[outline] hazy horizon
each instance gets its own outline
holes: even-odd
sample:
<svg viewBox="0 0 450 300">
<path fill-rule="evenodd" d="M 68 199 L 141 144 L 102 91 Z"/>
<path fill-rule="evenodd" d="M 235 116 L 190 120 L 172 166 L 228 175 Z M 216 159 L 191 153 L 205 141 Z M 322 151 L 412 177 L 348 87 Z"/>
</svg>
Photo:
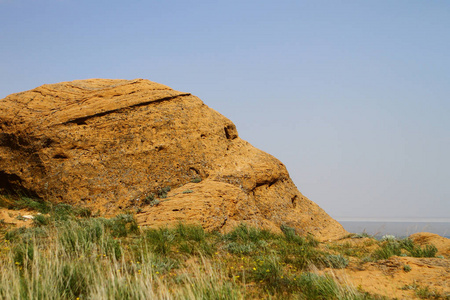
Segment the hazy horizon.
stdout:
<svg viewBox="0 0 450 300">
<path fill-rule="evenodd" d="M 91 78 L 145 78 L 197 96 L 236 124 L 240 136 L 256 147 L 275 156 L 285 164 L 298 189 L 334 218 L 385 219 L 447 219 L 450 214 L 450 43 L 450 1 L 396 1 L 230 1 L 224 2 L 146 1 L 0 0 L 0 98 L 48 83 Z"/>
<path fill-rule="evenodd" d="M 390 218 L 368 217 L 336 217 L 336 220 L 342 222 L 404 222 L 433 223 L 450 223 L 450 218 L 395 218 Z M 449 229 L 450 231 L 450 226 Z"/>
</svg>

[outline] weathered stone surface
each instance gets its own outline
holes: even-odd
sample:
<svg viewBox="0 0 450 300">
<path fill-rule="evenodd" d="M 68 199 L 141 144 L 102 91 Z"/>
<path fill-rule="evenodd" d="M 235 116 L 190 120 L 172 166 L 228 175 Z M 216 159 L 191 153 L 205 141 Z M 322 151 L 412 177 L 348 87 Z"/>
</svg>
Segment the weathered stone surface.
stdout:
<svg viewBox="0 0 450 300">
<path fill-rule="evenodd" d="M 0 189 L 25 191 L 50 201 L 85 205 L 108 215 L 113 215 L 125 209 L 140 208 L 137 217 L 140 224 L 154 226 L 183 221 L 201 223 L 205 228 L 227 230 L 241 221 L 275 230 L 282 224 L 294 227 L 301 233 L 311 233 L 326 239 L 345 234 L 345 230 L 316 205 L 301 194 L 294 185 L 284 165 L 272 156 L 253 147 L 247 142 L 239 138 L 235 125 L 229 120 L 206 105 L 193 95 L 176 91 L 166 86 L 142 79 L 122 80 L 91 79 L 45 85 L 29 91 L 10 95 L 0 101 Z M 144 199 L 166 187 L 173 188 L 166 199 L 159 199 L 159 205 L 150 205 Z M 190 182 L 196 177 L 203 179 L 199 184 Z"/>
</svg>

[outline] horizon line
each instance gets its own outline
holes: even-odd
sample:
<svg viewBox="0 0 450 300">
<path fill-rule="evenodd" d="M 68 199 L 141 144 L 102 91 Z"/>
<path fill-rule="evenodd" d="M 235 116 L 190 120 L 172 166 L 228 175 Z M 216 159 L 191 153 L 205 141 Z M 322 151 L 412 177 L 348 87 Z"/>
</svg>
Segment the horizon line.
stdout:
<svg viewBox="0 0 450 300">
<path fill-rule="evenodd" d="M 441 222 L 446 223 L 450 223 L 450 218 L 422 218 L 418 217 L 414 218 L 409 217 L 401 217 L 397 218 L 393 217 L 386 217 L 382 218 L 378 217 L 335 217 L 334 219 L 339 222 L 343 221 L 360 222 L 422 222 L 439 223 Z"/>
</svg>

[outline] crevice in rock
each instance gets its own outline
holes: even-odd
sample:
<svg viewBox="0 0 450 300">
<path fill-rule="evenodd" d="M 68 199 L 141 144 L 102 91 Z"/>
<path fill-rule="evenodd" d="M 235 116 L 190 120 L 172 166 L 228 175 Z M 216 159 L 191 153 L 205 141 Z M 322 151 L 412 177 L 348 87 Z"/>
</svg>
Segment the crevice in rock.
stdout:
<svg viewBox="0 0 450 300">
<path fill-rule="evenodd" d="M 50 138 L 46 138 L 42 140 L 42 147 L 45 148 L 49 148 L 53 144 L 56 142 L 52 139 Z"/>
<path fill-rule="evenodd" d="M 63 153 L 58 153 L 54 155 L 53 158 L 56 159 L 66 159 L 70 157 Z"/>
<path fill-rule="evenodd" d="M 225 134 L 227 139 L 236 139 L 238 136 L 236 128 L 234 124 L 229 124 L 224 127 Z"/>
<path fill-rule="evenodd" d="M 291 200 L 293 207 L 296 208 L 298 200 L 298 196 L 296 194 Z"/>
<path fill-rule="evenodd" d="M 21 150 L 25 151 L 29 153 L 33 152 L 34 150 L 32 146 L 31 139 L 30 137 L 24 137 L 19 134 L 0 133 L 0 146 L 6 147 L 11 149 L 14 150 Z"/>
<path fill-rule="evenodd" d="M 189 167 L 189 172 L 191 172 L 191 175 L 199 175 L 199 171 L 195 168 L 193 167 Z"/>
<path fill-rule="evenodd" d="M 74 123 L 78 125 L 87 125 L 86 120 L 87 119 L 78 119 L 80 120 L 76 120 L 72 123 Z"/>
<path fill-rule="evenodd" d="M 100 117 L 120 111 L 126 109 L 136 107 L 144 106 L 157 103 L 168 101 L 175 99 L 179 97 L 182 97 L 192 95 L 189 93 L 183 93 L 185 94 L 181 94 L 174 96 L 167 97 L 150 101 L 143 102 L 129 106 L 97 113 L 95 114 L 66 121 L 67 122 L 61 123 L 65 125 L 68 124 L 87 125 L 86 121 L 93 118 Z"/>
<path fill-rule="evenodd" d="M 260 182 L 256 182 L 256 184 L 254 188 L 253 187 L 252 191 L 259 187 L 266 185 L 268 185 L 268 187 L 270 187 L 277 182 L 280 178 L 274 178 L 274 179 L 262 181 Z"/>
<path fill-rule="evenodd" d="M 225 217 L 224 221 L 222 223 L 219 227 L 219 229 L 221 229 L 226 225 L 228 218 L 229 217 Z"/>
<path fill-rule="evenodd" d="M 19 175 L 6 173 L 5 171 L 0 171 L 0 192 L 6 194 L 22 196 L 27 196 L 29 197 L 41 199 L 37 194 L 37 193 L 31 190 L 27 189 L 22 186 L 22 179 L 18 176 Z"/>
</svg>

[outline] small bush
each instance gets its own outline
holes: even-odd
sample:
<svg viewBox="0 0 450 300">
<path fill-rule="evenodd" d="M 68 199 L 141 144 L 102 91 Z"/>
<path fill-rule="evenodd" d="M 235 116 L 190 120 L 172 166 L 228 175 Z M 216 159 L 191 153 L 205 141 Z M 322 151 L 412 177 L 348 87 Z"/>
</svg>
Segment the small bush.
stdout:
<svg viewBox="0 0 450 300">
<path fill-rule="evenodd" d="M 19 227 L 21 228 L 14 229 L 7 232 L 6 231 L 5 238 L 6 240 L 10 241 L 14 241 L 18 239 L 22 234 L 26 232 L 27 229 L 24 227 Z"/>
<path fill-rule="evenodd" d="M 206 235 L 206 233 L 201 225 L 186 225 L 179 223 L 181 224 L 178 224 L 175 230 L 176 234 L 181 238 L 187 240 L 192 240 L 197 242 L 201 242 L 205 241 Z"/>
<path fill-rule="evenodd" d="M 31 242 L 26 241 L 28 242 L 23 242 L 18 245 L 13 249 L 14 257 L 14 263 L 17 265 L 22 266 L 28 261 L 32 261 L 34 257 L 34 244 Z"/>
<path fill-rule="evenodd" d="M 84 207 L 80 207 L 76 209 L 76 215 L 83 218 L 90 218 L 92 215 L 92 210 L 88 208 Z"/>
<path fill-rule="evenodd" d="M 332 268 L 338 269 L 342 269 L 347 267 L 349 263 L 349 260 L 343 256 L 339 254 L 337 255 L 326 255 L 324 261 L 326 266 Z"/>
<path fill-rule="evenodd" d="M 409 250 L 410 255 L 413 257 L 435 257 L 435 256 L 438 251 L 438 249 L 433 245 L 425 245 L 424 249 L 419 246 L 414 247 L 413 249 Z"/>
<path fill-rule="evenodd" d="M 319 245 L 319 241 L 311 234 L 308 234 L 306 238 L 306 240 L 308 244 L 309 245 L 313 247 L 317 247 Z"/>
<path fill-rule="evenodd" d="M 400 242 L 401 247 L 406 250 L 409 254 L 410 256 L 415 257 L 435 257 L 435 256 L 438 251 L 438 249 L 433 245 L 427 245 L 423 248 L 417 245 L 415 245 L 411 239 L 408 238 L 401 241 Z"/>
<path fill-rule="evenodd" d="M 387 241 L 392 242 L 396 241 L 396 237 L 393 235 L 383 235 L 381 239 L 381 241 Z"/>
<path fill-rule="evenodd" d="M 68 204 L 64 203 L 59 203 L 53 207 L 51 214 L 54 219 L 57 220 L 62 221 L 66 221 L 70 218 L 75 216 L 75 214 L 72 206 Z"/>
<path fill-rule="evenodd" d="M 406 272 L 410 272 L 412 268 L 410 268 L 412 267 L 408 265 L 404 265 L 403 268 L 404 271 Z"/>
<path fill-rule="evenodd" d="M 161 228 L 157 229 L 152 229 L 148 230 L 146 234 L 146 238 L 155 253 L 165 255 L 169 254 L 174 243 L 175 239 L 175 234 L 167 228 Z"/>
<path fill-rule="evenodd" d="M 116 216 L 116 217 L 105 222 L 106 227 L 111 231 L 111 235 L 114 237 L 125 237 L 132 233 L 136 233 L 140 230 L 135 219 L 133 215 L 129 214 L 120 214 Z"/>
<path fill-rule="evenodd" d="M 354 234 L 350 237 L 353 238 L 357 239 L 366 238 L 372 238 L 374 237 L 365 232 L 363 232 L 358 234 Z"/>
<path fill-rule="evenodd" d="M 340 292 L 338 284 L 330 277 L 318 275 L 313 273 L 302 273 L 302 274 L 299 280 L 299 284 L 301 287 L 301 291 L 306 299 L 336 299 Z"/>
<path fill-rule="evenodd" d="M 66 252 L 70 254 L 75 253 L 85 253 L 90 254 L 97 244 L 101 241 L 105 231 L 104 224 L 101 219 L 95 219 L 91 220 L 83 221 L 72 220 L 64 221 L 64 223 L 61 223 L 58 232 L 58 238 L 61 244 L 64 248 Z"/>
<path fill-rule="evenodd" d="M 51 204 L 42 200 L 38 199 L 35 199 L 27 197 L 21 197 L 20 199 L 15 202 L 14 206 L 19 209 L 26 208 L 32 209 L 44 214 L 49 213 L 51 209 Z"/>
<path fill-rule="evenodd" d="M 385 242 L 380 248 L 374 251 L 373 256 L 376 260 L 383 259 L 387 259 L 391 257 L 392 256 L 400 256 L 401 254 L 401 248 L 399 243 L 397 242 Z"/>
<path fill-rule="evenodd" d="M 161 203 L 160 202 L 158 199 L 154 199 L 154 200 L 149 203 L 149 204 L 151 207 L 156 206 L 157 206 Z"/>
<path fill-rule="evenodd" d="M 230 241 L 236 241 L 247 242 L 245 241 L 258 242 L 259 240 L 263 240 L 272 239 L 276 236 L 268 230 L 251 227 L 249 227 L 245 224 L 241 224 L 234 229 L 234 230 L 227 234 L 223 236 L 224 239 Z"/>
<path fill-rule="evenodd" d="M 257 282 L 264 282 L 269 290 L 277 290 L 283 287 L 279 282 L 285 277 L 283 273 L 282 267 L 278 260 L 274 255 L 269 257 L 261 257 L 257 260 L 258 264 L 253 267 L 251 271 L 251 278 Z"/>
<path fill-rule="evenodd" d="M 146 196 L 143 201 L 144 204 L 148 205 L 152 203 L 155 200 L 155 196 L 152 192 L 151 194 Z"/>
<path fill-rule="evenodd" d="M 191 182 L 196 183 L 198 183 L 202 181 L 203 180 L 199 177 L 196 177 L 192 179 Z"/>
<path fill-rule="evenodd" d="M 443 297 L 439 292 L 435 290 L 431 290 L 428 286 L 424 287 L 418 287 L 415 292 L 415 293 L 419 298 L 424 299 L 442 299 Z M 443 299 L 448 299 L 447 297 Z"/>
<path fill-rule="evenodd" d="M 270 240 L 277 239 L 277 236 L 267 230 L 250 227 L 244 224 L 241 224 L 232 231 L 227 234 L 223 235 L 222 238 L 225 242 L 224 249 L 230 253 L 235 254 L 249 255 L 257 251 L 265 251 L 268 245 Z"/>
<path fill-rule="evenodd" d="M 249 255 L 250 254 L 254 252 L 258 249 L 256 245 L 254 243 L 250 242 L 242 244 L 242 243 L 235 242 L 231 242 L 227 244 L 226 244 L 224 248 L 226 250 L 230 253 L 235 254 Z"/>
<path fill-rule="evenodd" d="M 299 245 L 304 245 L 306 242 L 305 238 L 301 237 L 296 234 L 295 229 L 285 225 L 282 225 L 280 228 L 282 231 L 287 241 L 295 243 Z"/>
<path fill-rule="evenodd" d="M 81 264 L 73 263 L 69 262 L 61 267 L 60 272 L 58 278 L 57 287 L 60 297 L 70 299 L 74 299 L 87 294 L 88 287 L 90 283 L 87 277 L 88 272 L 85 269 L 85 265 Z"/>
<path fill-rule="evenodd" d="M 33 222 L 35 226 L 41 226 L 48 225 L 50 221 L 48 220 L 50 219 L 43 215 L 35 215 L 33 219 Z"/>
<path fill-rule="evenodd" d="M 169 186 L 162 188 L 158 191 L 158 197 L 161 198 L 167 198 L 167 195 L 168 193 L 171 189 L 171 187 Z"/>
</svg>

